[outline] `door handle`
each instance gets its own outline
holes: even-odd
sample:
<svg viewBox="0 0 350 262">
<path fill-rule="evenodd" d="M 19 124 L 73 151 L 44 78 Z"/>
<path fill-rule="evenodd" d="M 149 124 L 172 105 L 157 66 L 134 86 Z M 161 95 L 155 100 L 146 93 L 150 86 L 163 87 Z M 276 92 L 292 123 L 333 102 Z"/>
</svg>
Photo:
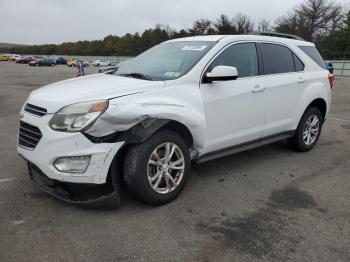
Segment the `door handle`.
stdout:
<svg viewBox="0 0 350 262">
<path fill-rule="evenodd" d="M 266 88 L 263 86 L 258 85 L 256 86 L 252 89 L 252 93 L 255 93 L 253 94 L 258 93 L 264 92 Z"/>
<path fill-rule="evenodd" d="M 303 77 L 299 77 L 298 79 L 298 83 L 301 84 L 305 83 L 306 81 Z"/>
</svg>

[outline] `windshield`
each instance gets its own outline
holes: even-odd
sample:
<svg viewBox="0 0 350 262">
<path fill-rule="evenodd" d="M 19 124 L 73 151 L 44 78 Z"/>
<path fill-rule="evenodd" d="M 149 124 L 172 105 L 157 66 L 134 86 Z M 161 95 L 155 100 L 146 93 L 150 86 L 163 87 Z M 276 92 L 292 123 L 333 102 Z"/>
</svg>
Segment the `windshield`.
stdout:
<svg viewBox="0 0 350 262">
<path fill-rule="evenodd" d="M 115 75 L 145 79 L 150 80 L 170 80 L 178 78 L 190 71 L 198 62 L 216 43 L 211 41 L 179 41 L 175 42 L 166 42 L 152 48 L 131 60 L 121 64 Z"/>
</svg>

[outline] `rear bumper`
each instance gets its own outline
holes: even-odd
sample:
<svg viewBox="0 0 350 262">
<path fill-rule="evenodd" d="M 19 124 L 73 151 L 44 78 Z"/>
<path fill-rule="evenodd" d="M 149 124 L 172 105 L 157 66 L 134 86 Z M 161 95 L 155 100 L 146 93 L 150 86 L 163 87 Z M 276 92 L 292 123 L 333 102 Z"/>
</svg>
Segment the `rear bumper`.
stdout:
<svg viewBox="0 0 350 262">
<path fill-rule="evenodd" d="M 82 207 L 89 208 L 115 208 L 120 206 L 120 200 L 118 174 L 112 173 L 116 170 L 111 169 L 112 174 L 109 177 L 111 178 L 105 184 L 99 185 L 94 185 L 70 183 L 61 182 L 50 178 L 45 174 L 36 166 L 28 161 L 29 176 L 31 180 L 42 190 L 54 197 L 65 202 Z"/>
</svg>

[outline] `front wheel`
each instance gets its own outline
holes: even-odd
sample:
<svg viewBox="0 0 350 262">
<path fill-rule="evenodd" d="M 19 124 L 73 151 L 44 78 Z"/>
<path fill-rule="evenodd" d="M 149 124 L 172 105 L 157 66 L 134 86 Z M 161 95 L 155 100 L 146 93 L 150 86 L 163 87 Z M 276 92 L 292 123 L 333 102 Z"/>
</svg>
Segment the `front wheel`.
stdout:
<svg viewBox="0 0 350 262">
<path fill-rule="evenodd" d="M 188 147 L 182 138 L 177 134 L 171 131 L 165 130 L 161 130 L 155 134 L 148 140 L 141 144 L 135 145 L 130 148 L 127 153 L 124 164 L 124 179 L 129 192 L 136 198 L 148 204 L 155 205 L 161 205 L 169 202 L 175 199 L 183 189 L 186 183 L 190 170 L 191 161 Z"/>
<path fill-rule="evenodd" d="M 319 109 L 315 107 L 310 107 L 304 114 L 299 124 L 295 134 L 292 138 L 288 139 L 288 142 L 291 147 L 297 150 L 302 152 L 306 152 L 312 150 L 316 145 L 321 133 L 323 124 L 323 118 L 322 114 Z"/>
</svg>

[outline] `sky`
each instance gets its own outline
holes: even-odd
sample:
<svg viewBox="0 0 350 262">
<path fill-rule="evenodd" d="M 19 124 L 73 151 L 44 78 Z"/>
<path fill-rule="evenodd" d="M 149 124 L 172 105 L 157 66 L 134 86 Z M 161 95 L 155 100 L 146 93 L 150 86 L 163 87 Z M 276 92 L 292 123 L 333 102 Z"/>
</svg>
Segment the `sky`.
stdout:
<svg viewBox="0 0 350 262">
<path fill-rule="evenodd" d="M 122 35 L 129 33 L 142 32 L 158 23 L 167 24 L 176 29 L 189 28 L 196 19 L 207 18 L 213 20 L 217 19 L 222 13 L 232 17 L 238 13 L 243 13 L 248 15 L 256 22 L 263 18 L 273 23 L 277 18 L 303 1 L 303 0 L 213 0 L 207 1 L 193 0 L 76 0 L 0 0 L 0 43 L 36 44 L 59 43 L 71 41 L 103 39 L 106 35 Z M 343 5 L 349 4 L 350 0 L 336 0 Z"/>
</svg>

